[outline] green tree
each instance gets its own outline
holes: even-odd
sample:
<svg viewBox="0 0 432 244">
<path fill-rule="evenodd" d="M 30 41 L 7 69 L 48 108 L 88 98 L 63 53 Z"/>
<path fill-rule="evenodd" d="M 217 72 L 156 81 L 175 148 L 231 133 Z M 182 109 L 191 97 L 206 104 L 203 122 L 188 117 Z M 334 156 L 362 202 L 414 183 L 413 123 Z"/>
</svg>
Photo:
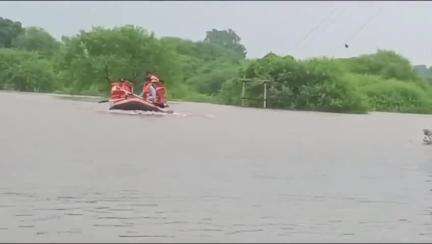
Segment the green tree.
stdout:
<svg viewBox="0 0 432 244">
<path fill-rule="evenodd" d="M 239 78 L 239 65 L 233 65 L 229 62 L 222 62 L 216 61 L 214 62 L 209 62 L 200 66 L 196 74 L 188 78 L 185 82 L 191 87 L 195 89 L 200 93 L 213 96 L 217 95 L 220 91 L 223 83 L 230 79 Z"/>
<path fill-rule="evenodd" d="M 249 63 L 244 72 L 245 77 L 251 79 L 265 79 L 271 81 L 268 91 L 269 105 L 276 108 L 283 108 L 309 110 L 315 110 L 341 112 L 365 112 L 367 109 L 364 96 L 362 96 L 353 84 L 340 78 L 345 71 L 338 64 L 335 60 L 322 58 L 303 61 L 299 61 L 288 55 L 283 57 L 278 56 L 274 54 L 269 54 L 261 59 L 256 60 Z M 262 99 L 262 84 L 252 82 L 247 86 L 249 87 L 247 97 Z M 260 106 L 259 103 L 251 101 L 249 105 Z"/>
<path fill-rule="evenodd" d="M 378 50 L 377 53 L 368 55 L 361 55 L 361 56 L 345 60 L 346 68 L 350 71 L 355 73 L 364 74 L 380 75 L 381 76 L 388 79 L 393 78 L 400 80 L 411 81 L 419 81 L 420 79 L 419 75 L 415 71 L 411 65 L 408 59 L 405 58 L 393 51 L 383 50 Z"/>
<path fill-rule="evenodd" d="M 60 43 L 47 32 L 44 29 L 36 27 L 30 27 L 23 29 L 25 30 L 12 41 L 12 46 L 16 48 L 25 50 L 30 51 L 34 51 L 38 52 L 43 55 L 48 55 L 48 56 L 52 55 L 59 49 Z"/>
<path fill-rule="evenodd" d="M 82 31 L 76 36 L 69 38 L 63 38 L 65 47 L 64 48 L 62 62 L 58 65 L 59 69 L 64 70 L 62 78 L 77 88 L 77 91 L 88 89 L 90 86 L 95 87 L 101 91 L 107 91 L 109 84 L 106 79 L 107 76 L 113 80 L 123 78 L 138 81 L 136 88 L 140 88 L 144 81 L 147 71 L 155 72 L 161 75 L 168 84 L 176 79 L 175 72 L 177 68 L 174 62 L 176 60 L 170 48 L 164 48 L 154 35 L 139 27 L 129 25 L 120 27 L 110 28 L 95 27 L 89 32 Z M 97 86 L 92 86 L 92 84 L 100 84 Z"/>
<path fill-rule="evenodd" d="M 178 64 L 178 76 L 190 89 L 206 95 L 216 95 L 220 90 L 223 83 L 227 80 L 238 76 L 238 72 L 239 64 L 237 59 L 233 59 L 233 53 L 229 50 L 213 44 L 202 42 L 194 42 L 171 37 L 161 38 L 164 48 L 171 47 L 174 51 L 176 58 L 175 62 Z"/>
<path fill-rule="evenodd" d="M 208 43 L 216 45 L 226 49 L 231 50 L 238 59 L 244 59 L 246 55 L 246 48 L 240 43 L 241 39 L 232 29 L 224 30 L 218 31 L 220 30 L 212 29 L 211 31 L 207 31 L 206 34 L 206 38 L 204 39 L 204 43 Z"/>
<path fill-rule="evenodd" d="M 33 53 L 20 50 L 8 49 L 2 48 L 4 49 L 0 49 L 0 89 L 6 89 L 24 91 L 42 91 L 44 92 L 53 91 L 59 84 L 55 82 L 58 81 L 53 69 L 50 61 L 42 58 L 37 53 Z"/>
<path fill-rule="evenodd" d="M 10 48 L 12 43 L 12 40 L 18 36 L 23 30 L 22 26 L 20 22 L 13 21 L 9 19 L 0 17 L 0 48 L 4 47 L 6 48 Z"/>
</svg>

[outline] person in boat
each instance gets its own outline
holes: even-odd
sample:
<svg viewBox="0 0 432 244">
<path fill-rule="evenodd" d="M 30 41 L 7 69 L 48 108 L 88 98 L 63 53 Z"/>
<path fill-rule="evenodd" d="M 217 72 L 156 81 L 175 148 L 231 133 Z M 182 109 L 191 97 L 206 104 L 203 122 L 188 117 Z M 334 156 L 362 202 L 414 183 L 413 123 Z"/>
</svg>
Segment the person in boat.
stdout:
<svg viewBox="0 0 432 244">
<path fill-rule="evenodd" d="M 166 89 L 163 81 L 161 81 L 159 77 L 157 75 L 153 74 L 148 74 L 147 78 L 148 78 L 146 83 L 145 84 L 144 83 L 142 95 L 143 93 L 143 99 L 157 106 L 162 108 L 167 107 L 166 96 Z"/>
<path fill-rule="evenodd" d="M 126 95 L 127 96 L 133 94 L 133 87 L 132 83 L 128 80 L 123 78 L 120 79 L 121 88 L 125 91 Z"/>
<path fill-rule="evenodd" d="M 156 101 L 156 84 L 159 80 L 159 79 L 156 75 L 150 74 L 148 77 L 147 82 L 144 84 L 143 89 L 143 99 L 147 101 L 153 103 Z"/>
<path fill-rule="evenodd" d="M 115 82 L 111 83 L 111 99 L 117 99 L 126 98 L 131 95 L 133 94 L 133 87 L 131 83 L 127 80 L 123 78 L 122 78 L 117 82 Z"/>
<path fill-rule="evenodd" d="M 159 79 L 159 83 L 158 81 L 155 91 L 156 89 L 156 100 L 155 104 L 160 107 L 163 108 L 168 107 L 167 100 L 167 90 L 165 84 L 165 82 L 161 79 Z"/>
</svg>

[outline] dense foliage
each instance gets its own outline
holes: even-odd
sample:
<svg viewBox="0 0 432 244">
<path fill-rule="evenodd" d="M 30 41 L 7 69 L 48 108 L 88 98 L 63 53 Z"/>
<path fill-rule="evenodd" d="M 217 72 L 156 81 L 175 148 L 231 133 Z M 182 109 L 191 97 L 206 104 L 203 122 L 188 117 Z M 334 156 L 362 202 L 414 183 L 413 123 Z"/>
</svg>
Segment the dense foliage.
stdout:
<svg viewBox="0 0 432 244">
<path fill-rule="evenodd" d="M 263 80 L 268 80 L 267 87 L 268 106 L 272 108 L 363 113 L 369 111 L 382 111 L 432 113 L 432 68 L 423 67 L 413 67 L 407 59 L 392 51 L 379 50 L 375 53 L 347 59 L 316 58 L 304 60 L 298 60 L 291 56 L 280 56 L 270 53 L 262 58 L 251 60 L 246 59 L 246 49 L 241 43 L 240 38 L 232 29 L 207 31 L 204 41 L 193 41 L 172 37 L 157 38 L 154 34 L 140 27 L 129 25 L 111 28 L 94 27 L 89 31 L 81 31 L 77 34 L 58 41 L 42 28 L 34 27 L 23 28 L 19 22 L 0 18 L 0 89 L 98 95 L 108 95 L 111 80 L 125 78 L 133 81 L 138 94 L 145 80 L 146 72 L 157 72 L 168 86 L 170 99 L 180 99 L 192 101 L 202 101 L 236 105 L 241 105 L 242 79 L 247 79 L 245 105 L 261 107 L 263 96 Z"/>
<path fill-rule="evenodd" d="M 427 83 L 432 85 L 432 66 L 429 67 L 429 68 L 425 65 L 417 65 L 413 67 L 415 68 L 414 69 L 419 76 L 427 82 Z"/>
<path fill-rule="evenodd" d="M 290 56 L 280 57 L 271 53 L 263 58 L 251 62 L 243 73 L 245 77 L 263 80 L 270 80 L 268 98 L 270 107 L 309 110 L 314 110 L 344 112 L 365 112 L 370 110 L 404 112 L 431 112 L 432 108 L 427 95 L 431 89 L 418 75 L 410 65 L 409 61 L 392 51 L 379 50 L 377 53 L 348 59 L 337 59 L 317 58 L 306 60 L 296 60 Z M 248 89 L 247 97 L 262 98 L 263 90 L 262 86 L 253 85 L 254 89 Z M 257 106 L 257 102 L 250 101 L 249 104 Z M 240 87 L 237 87 L 237 94 L 240 94 Z M 239 100 L 232 103 L 238 104 Z"/>
<path fill-rule="evenodd" d="M 0 48 L 10 48 L 12 43 L 13 39 L 17 37 L 23 30 L 21 23 L 4 18 L 0 17 Z"/>
</svg>

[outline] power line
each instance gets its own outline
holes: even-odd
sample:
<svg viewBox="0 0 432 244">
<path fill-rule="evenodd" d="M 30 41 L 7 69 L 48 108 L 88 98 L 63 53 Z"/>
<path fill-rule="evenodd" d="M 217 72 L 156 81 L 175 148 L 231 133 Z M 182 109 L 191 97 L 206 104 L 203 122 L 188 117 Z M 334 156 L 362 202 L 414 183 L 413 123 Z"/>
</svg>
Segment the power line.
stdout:
<svg viewBox="0 0 432 244">
<path fill-rule="evenodd" d="M 346 10 L 347 9 L 343 8 L 339 11 L 335 12 L 334 16 L 331 17 L 333 18 L 329 18 L 326 25 L 323 25 L 320 31 L 321 31 L 321 33 L 320 35 L 324 34 L 328 28 L 334 24 L 339 18 L 339 17 L 343 15 Z M 316 39 L 317 34 L 316 36 L 315 34 L 310 40 Z"/>
<path fill-rule="evenodd" d="M 367 25 L 371 23 L 373 19 L 377 17 L 380 12 L 381 12 L 382 8 L 379 8 L 376 14 L 371 16 L 372 17 L 369 17 L 367 21 L 361 26 L 359 30 L 354 33 L 347 41 L 345 44 L 347 44 L 351 42 L 357 37 L 359 33 L 363 31 L 366 27 Z"/>
<path fill-rule="evenodd" d="M 316 30 L 324 24 L 322 23 L 326 23 L 329 18 L 336 12 L 337 8 L 334 8 L 330 13 L 329 15 L 325 16 L 325 18 L 321 19 L 318 23 L 309 30 L 304 37 L 300 40 L 296 46 L 296 49 L 299 48 L 299 47 L 303 42 L 307 40 L 310 35 Z"/>
</svg>

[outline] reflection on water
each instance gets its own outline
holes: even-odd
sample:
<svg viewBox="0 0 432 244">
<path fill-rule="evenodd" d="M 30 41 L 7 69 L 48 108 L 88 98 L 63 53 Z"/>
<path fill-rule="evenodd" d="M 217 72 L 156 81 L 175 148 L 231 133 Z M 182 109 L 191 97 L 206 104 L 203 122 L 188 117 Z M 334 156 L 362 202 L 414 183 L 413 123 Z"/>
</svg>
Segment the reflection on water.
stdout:
<svg viewBox="0 0 432 244">
<path fill-rule="evenodd" d="M 432 116 L 422 115 L 378 113 L 359 115 L 265 110 L 193 103 L 172 103 L 174 114 L 128 111 L 109 111 L 105 103 L 72 101 L 46 95 L 10 93 L 0 93 L 0 102 L 5 105 L 1 113 L 0 146 L 2 151 L 0 177 L 0 242 L 291 242 L 410 242 L 427 242 L 432 240 L 432 178 L 432 147 L 423 145 L 421 129 L 427 128 Z"/>
</svg>

